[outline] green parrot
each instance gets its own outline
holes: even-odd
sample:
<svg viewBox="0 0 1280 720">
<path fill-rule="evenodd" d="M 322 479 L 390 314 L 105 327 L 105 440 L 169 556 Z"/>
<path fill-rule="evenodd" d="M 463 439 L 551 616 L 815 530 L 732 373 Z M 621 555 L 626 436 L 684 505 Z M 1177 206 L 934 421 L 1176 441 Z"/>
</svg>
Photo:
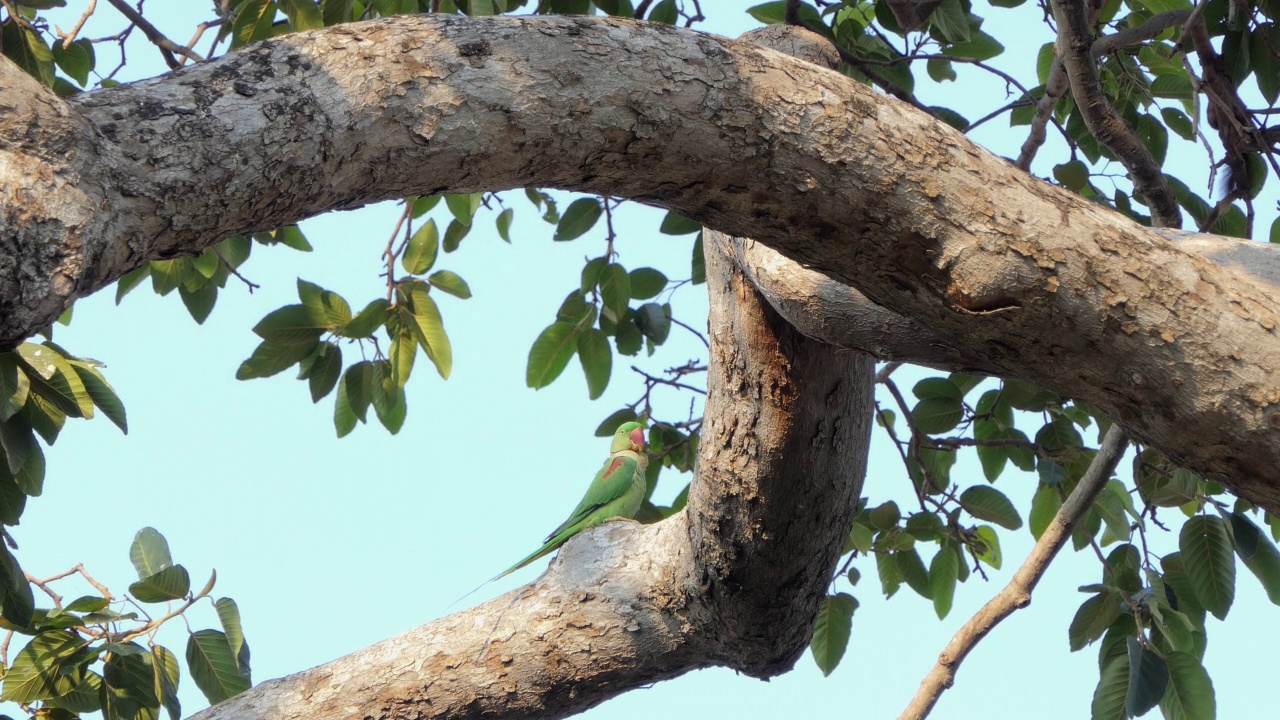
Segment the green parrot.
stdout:
<svg viewBox="0 0 1280 720">
<path fill-rule="evenodd" d="M 632 518 L 641 506 L 646 492 L 646 473 L 648 462 L 644 429 L 638 422 L 626 422 L 619 427 L 613 437 L 610 456 L 592 481 L 583 498 L 567 519 L 548 536 L 540 548 L 494 578 L 499 579 L 556 550 L 570 538 L 583 530 L 615 517 Z"/>
</svg>

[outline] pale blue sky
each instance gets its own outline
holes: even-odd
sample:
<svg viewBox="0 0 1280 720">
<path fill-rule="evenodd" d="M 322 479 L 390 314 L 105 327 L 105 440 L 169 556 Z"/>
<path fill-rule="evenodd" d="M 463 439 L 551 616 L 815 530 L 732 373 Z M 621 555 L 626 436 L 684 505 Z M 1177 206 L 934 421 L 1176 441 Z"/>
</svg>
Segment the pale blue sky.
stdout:
<svg viewBox="0 0 1280 720">
<path fill-rule="evenodd" d="M 603 226 L 572 243 L 551 243 L 551 231 L 517 192 L 507 201 L 518 213 L 511 246 L 501 243 L 485 215 L 458 251 L 439 262 L 469 280 L 474 299 L 439 301 L 455 351 L 454 376 L 444 383 L 421 361 L 408 389 L 409 421 L 395 438 L 375 424 L 335 440 L 331 397 L 314 406 L 293 373 L 238 383 L 232 375 L 257 342 L 250 327 L 269 310 L 296 301 L 296 276 L 339 291 L 357 308 L 383 292 L 379 256 L 395 218 L 391 204 L 314 219 L 303 225 L 317 252 L 257 247 L 244 272 L 263 287 L 252 295 L 232 280 L 204 327 L 194 325 L 176 295 L 161 299 L 142 286 L 115 308 L 111 290 L 77 303 L 74 322 L 55 336 L 68 350 L 108 362 L 107 375 L 129 408 L 130 434 L 125 438 L 107 421 L 72 422 L 51 450 L 44 496 L 32 502 L 15 533 L 24 567 L 42 577 L 81 562 L 118 594 L 134 579 L 127 552 L 134 531 L 149 524 L 162 531 L 199 586 L 213 566 L 220 575 L 215 596 L 229 595 L 239 602 L 257 682 L 305 669 L 448 613 L 447 605 L 530 550 L 575 502 L 605 453 L 605 441 L 591 435 L 599 420 L 640 393 L 626 358 L 615 358 L 615 376 L 604 398 L 590 403 L 576 360 L 554 386 L 534 393 L 523 385 L 527 349 L 577 280 L 583 258 L 602 254 Z M 588 713 L 597 720 L 661 713 L 671 720 L 729 717 L 760 719 L 799 715 L 895 718 L 953 631 L 1006 581 L 1031 544 L 1027 531 L 1004 534 L 1005 571 L 960 586 L 951 616 L 938 622 L 931 604 L 904 588 L 889 604 L 882 600 L 872 563 L 864 562 L 849 653 L 831 678 L 823 678 L 807 655 L 790 674 L 766 684 L 715 668 L 626 694 Z M 1096 651 L 1068 652 L 1067 625 L 1084 596 L 1075 587 L 1098 580 L 1101 570 L 1092 554 L 1066 552 L 1049 572 L 1030 606 L 999 627 L 969 658 L 935 712 L 935 718 L 1085 718 L 1097 678 Z M 1212 620 L 1206 663 L 1218 691 L 1219 718 L 1243 717 L 1269 679 L 1254 653 L 1277 639 L 1275 610 L 1242 566 L 1229 623 Z M 691 239 L 658 235 L 660 212 L 631 206 L 622 217 L 621 263 L 659 267 L 672 278 L 687 277 Z M 1033 87 L 1035 50 L 1050 37 L 1030 3 L 1017 11 L 984 8 L 988 32 L 1013 45 L 998 65 Z M 974 119 L 1001 102 L 1003 84 L 961 67 L 988 92 L 981 107 L 969 105 L 979 94 L 973 84 L 919 85 L 928 102 L 955 105 Z M 878 500 L 911 497 L 902 466 L 879 432 L 864 492 Z M 206 4 L 151 2 L 147 14 L 175 39 L 186 39 Z M 702 345 L 679 329 L 646 367 L 652 370 L 703 357 Z M 1026 132 L 1000 119 L 975 134 L 997 153 L 1014 156 Z M 755 24 L 745 13 L 718 8 L 705 29 L 732 36 Z M 703 286 L 678 291 L 678 316 L 699 325 L 706 312 Z M 154 50 L 137 41 L 130 45 L 132 79 L 161 73 Z M 541 562 L 473 595 L 475 602 L 532 580 L 544 566 Z M 1036 479 L 1013 473 L 999 485 L 1025 509 Z M 122 25 L 103 2 L 87 34 L 109 35 Z M 203 699 L 186 676 L 181 689 L 185 715 L 203 707 Z M 158 638 L 180 653 L 186 641 L 180 624 Z M 1185 151 L 1191 168 L 1202 162 L 1196 148 L 1174 141 L 1171 157 Z M 971 454 L 954 477 L 982 482 Z M 657 492 L 668 501 L 683 484 L 667 474 Z M 192 614 L 195 628 L 217 623 L 208 607 Z M 99 67 L 114 65 L 111 48 L 99 46 Z M 65 580 L 59 592 L 73 598 L 81 589 Z M 916 376 L 903 371 L 898 380 L 908 389 Z"/>
</svg>

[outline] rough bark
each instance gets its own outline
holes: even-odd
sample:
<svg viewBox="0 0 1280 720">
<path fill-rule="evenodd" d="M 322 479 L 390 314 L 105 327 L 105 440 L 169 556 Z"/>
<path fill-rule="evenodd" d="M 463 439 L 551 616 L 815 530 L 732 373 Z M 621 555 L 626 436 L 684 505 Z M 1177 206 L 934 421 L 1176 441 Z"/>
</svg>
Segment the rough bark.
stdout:
<svg viewBox="0 0 1280 720">
<path fill-rule="evenodd" d="M 28 116 L 17 116 L 13 96 L 0 118 L 4 138 L 24 126 L 66 152 L 49 160 L 22 143 L 5 147 L 6 161 L 50 177 L 68 212 L 14 207 L 23 181 L 0 172 L 6 222 L 0 256 L 6 291 L 0 299 L 0 346 L 11 346 L 56 315 L 68 299 L 91 292 L 148 258 L 194 252 L 228 234 L 286 223 L 324 211 L 406 194 L 544 185 L 629 197 L 676 209 L 714 228 L 759 241 L 913 320 L 972 360 L 1082 399 L 1122 422 L 1131 434 L 1271 510 L 1280 511 L 1280 345 L 1277 301 L 1229 270 L 1179 251 L 1157 233 L 1019 172 L 945 126 L 836 73 L 743 43 L 656 25 L 602 18 L 460 19 L 421 16 L 346 25 L 279 38 L 152 81 L 98 91 L 65 102 L 46 95 Z M 23 211 L 32 221 L 11 223 Z"/>
<path fill-rule="evenodd" d="M 718 246 L 708 247 L 707 279 L 712 299 L 709 392 L 697 471 L 685 512 L 653 526 L 615 520 L 570 540 L 543 576 L 531 585 L 316 668 L 263 684 L 195 716 L 201 720 L 236 718 L 306 719 L 560 717 L 580 712 L 624 691 L 711 665 L 726 666 L 755 677 L 768 678 L 789 670 L 808 644 L 815 616 L 846 537 L 865 472 L 872 405 L 873 360 L 864 354 L 839 350 L 801 335 L 773 311 Z"/>
</svg>

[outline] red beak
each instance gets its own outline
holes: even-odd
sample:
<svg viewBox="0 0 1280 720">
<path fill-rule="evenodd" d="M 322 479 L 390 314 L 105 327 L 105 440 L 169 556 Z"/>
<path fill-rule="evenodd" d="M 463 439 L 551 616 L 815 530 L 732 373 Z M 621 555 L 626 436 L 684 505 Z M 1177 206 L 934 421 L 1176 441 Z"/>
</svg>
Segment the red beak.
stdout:
<svg viewBox="0 0 1280 720">
<path fill-rule="evenodd" d="M 639 452 L 645 448 L 645 437 L 643 428 L 635 428 L 630 434 L 631 441 L 636 451 Z"/>
</svg>

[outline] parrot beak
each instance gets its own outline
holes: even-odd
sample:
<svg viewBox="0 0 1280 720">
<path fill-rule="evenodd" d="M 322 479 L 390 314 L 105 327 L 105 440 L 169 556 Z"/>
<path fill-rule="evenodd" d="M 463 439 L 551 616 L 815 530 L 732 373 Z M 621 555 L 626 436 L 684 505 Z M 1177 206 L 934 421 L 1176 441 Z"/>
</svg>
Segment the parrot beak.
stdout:
<svg viewBox="0 0 1280 720">
<path fill-rule="evenodd" d="M 632 450 L 636 452 L 642 452 L 646 446 L 643 428 L 636 428 L 630 433 L 630 437 L 632 445 Z"/>
</svg>

